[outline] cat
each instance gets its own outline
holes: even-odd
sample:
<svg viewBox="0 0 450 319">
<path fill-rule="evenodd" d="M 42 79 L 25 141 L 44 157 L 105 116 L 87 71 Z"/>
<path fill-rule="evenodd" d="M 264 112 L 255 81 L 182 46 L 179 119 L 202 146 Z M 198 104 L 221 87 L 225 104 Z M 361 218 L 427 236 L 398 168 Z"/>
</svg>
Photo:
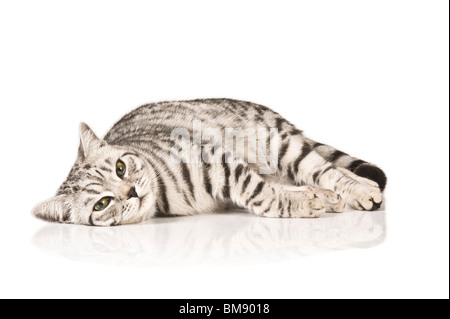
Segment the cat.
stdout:
<svg viewBox="0 0 450 319">
<path fill-rule="evenodd" d="M 141 106 L 125 116 L 115 124 L 102 140 L 85 123 L 80 123 L 80 144 L 76 161 L 66 180 L 60 187 L 55 196 L 33 207 L 33 215 L 46 221 L 95 226 L 111 226 L 138 223 L 157 216 L 181 216 L 207 213 L 229 207 L 244 208 L 259 216 L 286 218 L 317 218 L 328 212 L 342 213 L 347 205 L 359 210 L 376 210 L 380 208 L 387 179 L 383 171 L 376 166 L 306 137 L 291 123 L 267 107 L 248 102 L 229 99 L 205 99 L 199 100 L 154 103 Z M 269 156 L 260 149 L 273 148 L 276 144 L 275 153 Z M 222 147 L 231 141 L 231 149 Z M 265 136 L 255 132 L 269 131 Z M 245 148 L 238 152 L 238 143 Z M 235 132 L 230 137 L 226 132 Z"/>
</svg>

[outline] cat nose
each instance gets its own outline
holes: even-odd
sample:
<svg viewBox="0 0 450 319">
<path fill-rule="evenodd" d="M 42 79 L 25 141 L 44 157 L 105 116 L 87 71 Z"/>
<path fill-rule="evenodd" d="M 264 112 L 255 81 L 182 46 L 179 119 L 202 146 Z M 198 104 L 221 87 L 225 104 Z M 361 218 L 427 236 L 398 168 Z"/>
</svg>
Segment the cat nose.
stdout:
<svg viewBox="0 0 450 319">
<path fill-rule="evenodd" d="M 129 191 L 127 195 L 127 199 L 133 198 L 133 197 L 137 198 L 139 197 L 136 191 L 135 187 L 132 187 Z"/>
</svg>

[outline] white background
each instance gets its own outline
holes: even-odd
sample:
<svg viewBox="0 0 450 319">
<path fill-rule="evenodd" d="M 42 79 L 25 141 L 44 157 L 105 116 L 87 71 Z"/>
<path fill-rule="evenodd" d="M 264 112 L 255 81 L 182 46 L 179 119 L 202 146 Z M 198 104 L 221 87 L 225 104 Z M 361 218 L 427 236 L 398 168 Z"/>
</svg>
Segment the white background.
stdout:
<svg viewBox="0 0 450 319">
<path fill-rule="evenodd" d="M 1 144 L 0 297 L 138 297 L 171 298 L 219 297 L 226 298 L 388 298 L 449 297 L 449 197 L 448 193 L 449 85 L 449 10 L 447 1 L 409 1 L 229 1 L 221 3 L 210 1 L 75 1 L 1 1 L 0 6 L 0 124 Z M 102 136 L 116 120 L 133 108 L 147 102 L 202 97 L 228 97 L 254 101 L 271 107 L 299 126 L 307 135 L 377 164 L 387 172 L 389 179 L 386 210 L 387 237 L 384 243 L 368 249 L 353 249 L 267 263 L 223 265 L 196 264 L 182 267 L 120 266 L 100 262 L 86 262 L 40 249 L 32 240 L 44 223 L 29 216 L 34 204 L 51 196 L 63 180 L 73 163 L 78 145 L 78 123 L 84 120 Z"/>
</svg>

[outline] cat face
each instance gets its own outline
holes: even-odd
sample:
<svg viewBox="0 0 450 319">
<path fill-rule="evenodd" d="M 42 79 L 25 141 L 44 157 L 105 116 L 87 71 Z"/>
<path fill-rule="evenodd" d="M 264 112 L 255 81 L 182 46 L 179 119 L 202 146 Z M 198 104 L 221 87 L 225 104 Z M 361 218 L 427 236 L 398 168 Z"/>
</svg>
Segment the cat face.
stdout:
<svg viewBox="0 0 450 319">
<path fill-rule="evenodd" d="M 82 123 L 80 127 L 80 137 L 81 141 L 77 160 L 69 174 L 68 178 L 60 187 L 55 197 L 39 204 L 33 209 L 33 213 L 36 217 L 49 221 L 97 226 L 111 226 L 125 224 L 137 223 L 152 217 L 154 211 L 156 194 L 155 175 L 148 162 L 136 152 L 126 148 L 108 145 L 105 141 L 98 139 L 93 132 L 86 124 Z"/>
</svg>

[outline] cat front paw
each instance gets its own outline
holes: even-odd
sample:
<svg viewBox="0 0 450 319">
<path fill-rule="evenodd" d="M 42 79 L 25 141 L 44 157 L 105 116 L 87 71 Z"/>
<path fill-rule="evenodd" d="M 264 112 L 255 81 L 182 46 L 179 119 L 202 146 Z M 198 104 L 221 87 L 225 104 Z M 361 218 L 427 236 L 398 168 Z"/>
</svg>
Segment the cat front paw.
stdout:
<svg viewBox="0 0 450 319">
<path fill-rule="evenodd" d="M 326 189 L 320 189 L 315 187 L 309 186 L 301 186 L 297 187 L 289 186 L 284 188 L 289 191 L 298 191 L 309 192 L 317 196 L 323 203 L 325 207 L 326 212 L 333 213 L 340 213 L 344 212 L 346 207 L 346 203 L 344 199 L 338 194 L 330 190 Z"/>
<path fill-rule="evenodd" d="M 330 190 L 324 189 L 319 189 L 316 191 L 316 195 L 324 202 L 326 209 L 327 212 L 332 213 L 342 213 L 344 212 L 346 207 L 346 203 L 344 199 L 338 194 Z"/>
<path fill-rule="evenodd" d="M 326 208 L 325 204 L 322 199 L 317 196 L 314 191 L 307 190 L 303 190 L 300 188 L 291 188 L 291 190 L 285 192 L 284 201 L 288 208 L 289 213 L 289 217 L 296 218 L 318 218 L 322 216 L 326 212 Z"/>
</svg>

